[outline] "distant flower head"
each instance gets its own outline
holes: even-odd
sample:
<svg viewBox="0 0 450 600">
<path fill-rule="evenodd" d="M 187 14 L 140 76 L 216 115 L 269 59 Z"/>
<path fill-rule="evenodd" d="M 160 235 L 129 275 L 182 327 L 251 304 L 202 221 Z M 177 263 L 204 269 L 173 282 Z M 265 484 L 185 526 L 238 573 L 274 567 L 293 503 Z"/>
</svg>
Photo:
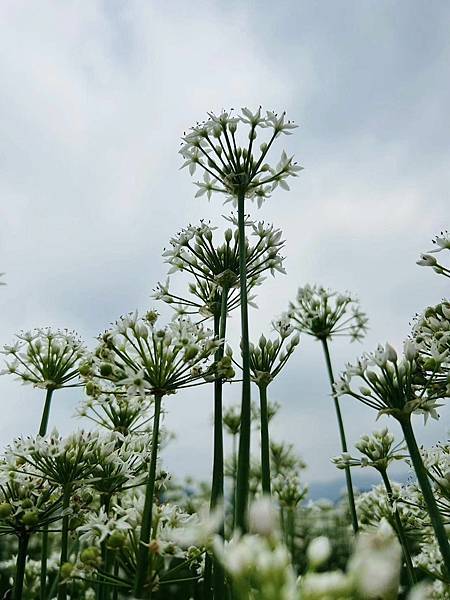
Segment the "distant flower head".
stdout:
<svg viewBox="0 0 450 600">
<path fill-rule="evenodd" d="M 362 339 L 367 329 L 367 316 L 360 310 L 358 301 L 348 294 L 339 294 L 326 289 L 320 286 L 307 286 L 299 288 L 296 301 L 290 303 L 289 314 L 298 330 L 320 339 L 328 339 L 338 336 L 349 336 L 352 341 Z"/>
<path fill-rule="evenodd" d="M 408 340 L 405 344 L 403 356 L 398 358 L 397 353 L 391 345 L 379 346 L 373 354 L 364 355 L 355 365 L 348 365 L 346 370 L 335 385 L 335 390 L 338 395 L 350 395 L 382 414 L 389 414 L 400 420 L 406 418 L 412 413 L 419 413 L 424 415 L 425 420 L 430 416 L 435 419 L 439 419 L 437 400 L 439 396 L 433 392 L 432 384 L 434 375 L 424 378 L 418 366 L 417 360 L 418 352 L 415 343 Z M 351 385 L 355 380 L 360 382 L 358 386 Z M 444 358 L 435 356 L 436 362 Z"/>
<path fill-rule="evenodd" d="M 94 396 L 86 396 L 80 403 L 77 409 L 77 416 L 82 417 L 87 417 L 99 426 L 113 432 L 116 432 L 122 436 L 126 437 L 131 434 L 135 434 L 145 432 L 149 424 L 150 418 L 151 397 L 138 395 L 133 397 L 115 393 L 101 394 Z M 88 371 L 89 373 L 91 368 L 89 364 Z"/>
<path fill-rule="evenodd" d="M 353 458 L 347 453 L 343 453 L 338 457 L 332 459 L 338 468 L 344 469 L 348 466 L 372 467 L 378 470 L 386 471 L 390 463 L 396 460 L 401 460 L 405 458 L 404 449 L 402 444 L 395 444 L 394 435 L 385 428 L 380 431 L 376 431 L 369 435 L 362 436 L 355 446 L 361 453 L 364 456 L 360 458 Z"/>
<path fill-rule="evenodd" d="M 230 406 L 223 409 L 223 424 L 226 431 L 232 435 L 237 435 L 240 429 L 241 415 L 240 406 Z"/>
<path fill-rule="evenodd" d="M 275 496 L 278 500 L 281 506 L 294 509 L 306 496 L 308 492 L 307 486 L 301 484 L 299 477 L 294 473 L 288 473 L 286 474 L 281 474 L 276 476 L 273 481 L 273 488 Z"/>
<path fill-rule="evenodd" d="M 17 341 L 12 345 L 5 345 L 2 352 L 9 358 L 2 373 L 16 375 L 22 382 L 46 389 L 56 389 L 65 387 L 78 378 L 78 366 L 85 353 L 85 349 L 81 341 L 71 332 L 58 330 L 54 331 L 49 328 L 41 329 L 21 333 L 16 335 Z"/>
<path fill-rule="evenodd" d="M 288 190 L 287 178 L 296 175 L 302 169 L 283 151 L 277 164 L 273 166 L 266 161 L 269 152 L 276 138 L 282 134 L 290 135 L 296 125 L 285 119 L 285 113 L 279 115 L 269 110 L 264 117 L 260 108 L 254 113 L 244 107 L 239 115 L 232 110 L 218 114 L 208 113 L 208 119 L 192 127 L 188 133 L 183 136 L 180 153 L 184 159 L 183 167 L 189 168 L 190 175 L 194 175 L 197 167 L 203 172 L 203 181 L 196 182 L 198 189 L 196 197 L 207 195 L 209 200 L 213 192 L 225 194 L 229 200 L 235 202 L 240 190 L 244 192 L 246 198 L 256 199 L 259 207 L 265 198 L 268 198 L 276 187 Z M 269 131 L 257 150 L 255 141 L 263 128 Z"/>
<path fill-rule="evenodd" d="M 153 298 L 162 300 L 171 305 L 182 314 L 201 314 L 204 318 L 220 314 L 220 302 L 222 290 L 226 288 L 228 295 L 228 311 L 239 306 L 239 250 L 237 230 L 227 229 L 224 233 L 223 243 L 214 245 L 214 228 L 201 221 L 200 226 L 190 226 L 169 240 L 171 248 L 165 251 L 163 255 L 171 266 L 169 274 L 179 271 L 189 273 L 195 280 L 188 285 L 192 299 L 181 297 L 169 291 L 169 281 L 165 284 L 159 283 Z M 262 283 L 264 272 L 270 272 L 273 276 L 276 272 L 285 273 L 283 263 L 284 259 L 280 253 L 284 245 L 281 230 L 275 229 L 273 225 L 267 225 L 262 222 L 256 223 L 247 223 L 255 239 L 252 245 L 246 239 L 247 268 L 248 288 L 251 289 Z M 249 297 L 251 305 L 253 297 Z"/>
<path fill-rule="evenodd" d="M 274 340 L 268 339 L 262 334 L 257 344 L 250 343 L 250 368 L 253 381 L 259 386 L 267 386 L 280 372 L 287 362 L 299 342 L 299 335 L 296 334 L 289 338 L 292 328 L 287 331 L 282 326 L 280 336 Z"/>
<path fill-rule="evenodd" d="M 392 498 L 389 497 L 383 484 L 373 486 L 369 491 L 359 494 L 356 499 L 356 504 L 359 522 L 361 526 L 362 530 L 372 531 L 378 527 L 380 522 L 385 519 L 395 528 L 395 519 L 393 509 L 393 504 L 400 516 L 404 529 L 408 537 L 414 537 L 416 540 L 420 538 L 422 533 L 428 530 L 430 526 L 429 518 L 425 510 L 420 507 L 419 496 L 417 492 L 417 488 L 410 486 L 402 486 L 394 482 L 392 484 Z"/>
<path fill-rule="evenodd" d="M 163 328 L 156 328 L 157 315 L 152 310 L 147 316 L 139 317 L 137 313 L 121 317 L 112 329 L 99 337 L 100 344 L 82 371 L 92 385 L 92 395 L 96 396 L 97 390 L 120 392 L 131 397 L 174 393 L 179 389 L 199 381 L 209 374 L 212 366 L 209 361 L 220 346 L 222 342 L 214 338 L 211 331 L 185 317 L 176 319 Z"/>
</svg>

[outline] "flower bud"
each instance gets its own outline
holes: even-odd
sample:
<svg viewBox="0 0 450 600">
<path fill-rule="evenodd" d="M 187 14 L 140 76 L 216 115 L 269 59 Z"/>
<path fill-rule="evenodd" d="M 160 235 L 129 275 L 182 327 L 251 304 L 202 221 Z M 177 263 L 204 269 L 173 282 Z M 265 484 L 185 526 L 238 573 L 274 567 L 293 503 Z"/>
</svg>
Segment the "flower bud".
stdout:
<svg viewBox="0 0 450 600">
<path fill-rule="evenodd" d="M 385 350 L 385 355 L 387 360 L 393 363 L 397 363 L 397 354 L 394 348 L 388 343 L 386 343 Z"/>
<path fill-rule="evenodd" d="M 12 505 L 6 502 L 2 502 L 1 504 L 0 502 L 0 519 L 4 519 L 9 517 L 12 513 L 13 509 Z"/>
<path fill-rule="evenodd" d="M 66 562 L 61 567 L 60 571 L 60 575 L 63 581 L 64 580 L 68 579 L 71 577 L 75 567 L 74 563 Z"/>
<path fill-rule="evenodd" d="M 415 343 L 411 340 L 406 340 L 404 344 L 404 354 L 406 359 L 410 362 L 411 362 L 416 358 L 417 354 L 417 347 Z"/>
<path fill-rule="evenodd" d="M 37 524 L 39 520 L 39 516 L 38 511 L 34 510 L 31 510 L 27 511 L 22 515 L 21 520 L 22 524 L 26 526 L 33 526 Z"/>
</svg>

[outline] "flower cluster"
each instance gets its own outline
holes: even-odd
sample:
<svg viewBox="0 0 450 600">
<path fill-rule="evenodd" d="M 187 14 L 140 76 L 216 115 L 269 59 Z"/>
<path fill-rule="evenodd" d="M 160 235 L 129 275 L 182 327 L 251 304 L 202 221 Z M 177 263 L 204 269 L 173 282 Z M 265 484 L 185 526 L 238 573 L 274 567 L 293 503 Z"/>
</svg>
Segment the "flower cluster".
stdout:
<svg viewBox="0 0 450 600">
<path fill-rule="evenodd" d="M 85 417 L 93 421 L 96 425 L 108 430 L 124 436 L 146 432 L 150 421 L 151 397 L 147 397 L 140 395 L 132 397 L 114 393 L 104 394 L 100 394 L 93 396 L 87 396 L 83 398 L 78 407 L 76 412 L 79 417 Z"/>
<path fill-rule="evenodd" d="M 188 167 L 191 175 L 195 173 L 197 166 L 203 171 L 203 181 L 196 182 L 198 189 L 196 197 L 207 195 L 209 199 L 214 191 L 225 195 L 233 202 L 241 192 L 247 198 L 256 199 L 259 206 L 279 185 L 282 189 L 290 190 L 286 180 L 292 176 L 296 177 L 301 168 L 283 151 L 277 165 L 272 167 L 266 160 L 273 143 L 281 134 L 289 135 L 296 126 L 285 118 L 285 113 L 279 115 L 268 110 L 264 117 L 260 108 L 253 113 L 247 108 L 242 109 L 241 114 L 235 114 L 233 110 L 219 114 L 209 113 L 206 121 L 195 124 L 183 138 L 180 153 L 185 160 L 181 168 Z M 255 153 L 255 141 L 262 129 L 268 130 L 269 136 L 259 145 L 259 150 Z M 244 140 L 244 134 L 247 138 L 244 148 L 240 145 Z"/>
<path fill-rule="evenodd" d="M 394 444 L 394 436 L 386 427 L 380 431 L 376 431 L 369 435 L 362 436 L 355 446 L 363 456 L 360 458 L 354 458 L 348 453 L 343 453 L 331 461 L 335 463 L 338 468 L 343 469 L 348 466 L 372 467 L 380 471 L 386 471 L 391 462 L 404 459 L 405 457 L 403 444 Z"/>
<path fill-rule="evenodd" d="M 10 360 L 2 374 L 14 374 L 23 382 L 32 384 L 45 389 L 56 389 L 70 386 L 72 382 L 78 378 L 78 366 L 85 353 L 85 349 L 82 343 L 73 332 L 65 331 L 54 331 L 48 328 L 16 334 L 17 340 L 13 345 L 5 345 L 3 352 Z"/>
<path fill-rule="evenodd" d="M 55 429 L 47 438 L 37 437 L 17 438 L 8 448 L 5 454 L 8 465 L 20 464 L 17 468 L 20 472 L 48 481 L 52 485 L 65 487 L 77 484 L 84 484 L 91 476 L 96 467 L 95 452 L 98 446 L 99 432 L 88 432 L 80 431 L 63 438 Z"/>
<path fill-rule="evenodd" d="M 131 397 L 153 395 L 164 395 L 174 393 L 179 389 L 203 381 L 211 370 L 208 360 L 220 346 L 222 342 L 214 338 L 209 330 L 193 323 L 187 318 L 179 318 L 160 329 L 156 327 L 157 315 L 153 310 L 143 317 L 139 317 L 136 313 L 120 318 L 114 328 L 99 337 L 100 343 L 95 352 L 80 371 L 91 381 L 91 387 L 87 386 L 87 391 L 94 393 L 112 391 L 121 391 Z"/>
<path fill-rule="evenodd" d="M 426 308 L 424 312 L 417 318 L 412 331 L 413 338 L 417 345 L 420 357 L 420 366 L 429 378 L 433 374 L 432 386 L 435 393 L 445 396 L 450 395 L 450 302 L 444 301 L 435 306 Z"/>
<path fill-rule="evenodd" d="M 424 415 L 425 420 L 430 416 L 436 419 L 440 418 L 436 409 L 440 406 L 437 402 L 439 395 L 434 393 L 431 384 L 435 377 L 435 373 L 424 379 L 417 366 L 418 349 L 415 343 L 411 341 L 406 341 L 404 347 L 404 355 L 399 359 L 395 350 L 390 344 L 380 345 L 373 354 L 364 355 L 355 365 L 349 365 L 335 386 L 335 390 L 338 395 L 350 395 L 382 414 L 389 414 L 400 420 L 409 417 L 411 413 L 419 413 Z M 350 386 L 356 377 L 363 383 L 357 388 Z M 435 356 L 436 364 L 444 358 Z"/>
<path fill-rule="evenodd" d="M 171 266 L 169 274 L 179 270 L 191 274 L 196 282 L 189 283 L 189 291 L 193 298 L 185 298 L 169 292 L 169 282 L 158 284 L 154 297 L 174 306 L 180 314 L 201 314 L 204 318 L 220 314 L 221 304 L 221 295 L 224 289 L 227 295 L 227 308 L 229 312 L 239 305 L 239 283 L 240 275 L 238 230 L 226 229 L 224 236 L 224 242 L 220 245 L 214 246 L 213 234 L 214 228 L 203 222 L 198 226 L 189 226 L 170 240 L 171 248 L 165 251 L 163 255 Z M 276 271 L 284 273 L 283 258 L 280 253 L 284 245 L 281 231 L 262 222 L 256 223 L 250 222 L 246 225 L 251 228 L 253 236 L 257 239 L 252 246 L 246 239 L 246 258 L 247 288 L 250 290 L 263 282 L 263 273 L 269 270 L 273 276 Z M 254 305 L 252 295 L 249 304 Z"/>
<path fill-rule="evenodd" d="M 61 519 L 62 514 L 62 499 L 55 485 L 51 485 L 40 479 L 24 472 L 20 466 L 9 461 L 0 464 L 0 535 L 13 533 L 17 535 L 29 535 L 34 532 L 39 531 L 44 527 Z"/>
<path fill-rule="evenodd" d="M 324 340 L 338 336 L 348 336 L 352 341 L 362 339 L 367 329 L 367 316 L 360 310 L 358 301 L 348 294 L 339 294 L 319 286 L 306 285 L 298 290 L 296 302 L 291 302 L 289 308 L 289 314 L 298 329 L 318 339 Z"/>
<path fill-rule="evenodd" d="M 285 365 L 299 343 L 299 336 L 297 333 L 288 340 L 292 330 L 292 328 L 289 323 L 285 325 L 282 323 L 278 328 L 280 332 L 279 338 L 274 340 L 268 339 L 263 335 L 261 335 L 257 345 L 250 343 L 250 367 L 253 380 L 258 386 L 267 386 L 280 372 Z"/>
</svg>

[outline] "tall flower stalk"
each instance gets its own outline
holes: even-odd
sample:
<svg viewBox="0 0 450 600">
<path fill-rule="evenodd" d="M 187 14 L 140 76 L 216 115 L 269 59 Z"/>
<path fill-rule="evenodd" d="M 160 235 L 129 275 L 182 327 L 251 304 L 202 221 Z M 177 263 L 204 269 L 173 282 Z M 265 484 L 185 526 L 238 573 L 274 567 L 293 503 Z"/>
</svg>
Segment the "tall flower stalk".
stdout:
<svg viewBox="0 0 450 600">
<path fill-rule="evenodd" d="M 437 401 L 440 397 L 439 388 L 433 387 L 433 381 L 439 370 L 439 365 L 447 359 L 447 351 L 441 354 L 433 350 L 434 368 L 429 376 L 423 367 L 417 346 L 413 341 L 406 341 L 403 358 L 399 359 L 394 348 L 387 343 L 385 347 L 379 346 L 376 352 L 360 359 L 355 366 L 349 365 L 336 386 L 336 392 L 340 395 L 348 394 L 377 411 L 379 415 L 386 414 L 393 416 L 400 424 L 414 469 L 417 477 L 436 537 L 445 567 L 446 573 L 450 577 L 450 548 L 442 517 L 439 511 L 426 469 L 419 450 L 411 422 L 411 414 L 416 413 L 423 414 L 426 421 L 427 417 L 438 418 Z M 353 378 L 359 378 L 362 384 L 357 390 L 351 385 Z"/>
<path fill-rule="evenodd" d="M 289 314 L 300 331 L 310 335 L 321 342 L 323 351 L 335 409 L 342 451 L 347 453 L 348 449 L 343 419 L 339 402 L 334 387 L 335 381 L 332 366 L 328 342 L 333 338 L 342 336 L 349 337 L 352 341 L 361 339 L 366 331 L 367 321 L 365 314 L 360 311 L 357 301 L 349 295 L 338 294 L 319 286 L 306 285 L 298 290 L 296 302 L 290 302 Z M 350 514 L 354 532 L 358 532 L 358 522 L 354 497 L 354 493 L 350 469 L 347 465 L 345 472 Z"/>
<path fill-rule="evenodd" d="M 237 206 L 238 215 L 239 269 L 241 320 L 241 344 L 243 373 L 242 384 L 241 418 L 236 491 L 236 526 L 244 531 L 247 525 L 247 515 L 249 491 L 251 420 L 250 369 L 246 253 L 245 220 L 245 199 L 256 199 L 259 206 L 279 184 L 283 189 L 289 189 L 286 180 L 289 176 L 296 176 L 301 167 L 297 166 L 294 161 L 283 152 L 280 160 L 276 167 L 271 167 L 265 160 L 276 138 L 282 133 L 290 134 L 295 125 L 285 119 L 285 113 L 279 116 L 272 112 L 267 112 L 265 118 L 261 113 L 261 107 L 254 113 L 244 107 L 240 115 L 224 112 L 219 115 L 209 113 L 207 121 L 196 125 L 184 136 L 180 152 L 185 160 L 183 167 L 188 167 L 192 175 L 198 166 L 203 170 L 203 182 L 196 182 L 198 189 L 196 196 L 207 195 L 209 199 L 213 192 L 222 193 Z M 270 133 L 266 141 L 261 144 L 258 153 L 254 153 L 254 143 L 260 129 L 269 129 Z M 243 129 L 247 135 L 243 146 L 240 146 Z"/>
<path fill-rule="evenodd" d="M 277 339 L 271 340 L 262 335 L 257 345 L 250 344 L 250 364 L 251 376 L 259 391 L 260 406 L 259 415 L 260 419 L 261 443 L 261 480 L 263 494 L 271 495 L 270 448 L 269 423 L 269 417 L 267 391 L 269 385 L 281 371 L 299 342 L 298 334 L 289 338 L 293 330 L 291 322 L 283 318 L 273 323 L 279 335 Z"/>
<path fill-rule="evenodd" d="M 226 229 L 223 244 L 215 245 L 214 228 L 202 221 L 199 226 L 189 226 L 170 240 L 170 248 L 163 253 L 171 267 L 169 272 L 182 271 L 193 277 L 194 281 L 189 284 L 189 298 L 177 295 L 169 290 L 169 281 L 165 284 L 159 283 L 154 298 L 163 300 L 174 308 L 179 314 L 199 314 L 205 319 L 213 317 L 215 336 L 225 340 L 228 313 L 240 304 L 239 283 L 240 278 L 239 239 L 238 230 Z M 252 244 L 246 240 L 246 271 L 248 279 L 248 288 L 253 288 L 261 283 L 265 272 L 270 271 L 273 275 L 276 271 L 284 273 L 283 258 L 280 253 L 284 243 L 281 236 L 281 231 L 260 222 L 256 224 L 246 219 L 245 225 L 251 232 L 256 241 Z M 211 508 L 215 511 L 223 496 L 223 471 L 222 390 L 224 381 L 218 377 L 214 383 L 214 439 Z M 228 357 L 223 357 L 223 347 L 217 350 L 215 358 L 218 365 L 227 366 Z M 246 299 L 252 304 L 253 295 Z M 234 374 L 230 364 L 230 378 Z"/>
<path fill-rule="evenodd" d="M 151 395 L 154 399 L 154 407 L 151 452 L 140 533 L 139 545 L 137 549 L 134 594 L 136 598 L 151 597 L 153 582 L 150 567 L 149 552 L 152 530 L 152 521 L 162 405 L 162 399 L 167 395 L 174 393 L 180 389 L 202 384 L 210 377 L 213 379 L 221 374 L 208 360 L 212 358 L 222 343 L 201 325 L 195 325 L 187 318 L 180 318 L 161 329 L 156 327 L 158 315 L 155 311 L 150 311 L 142 318 L 133 313 L 119 319 L 114 328 L 101 336 L 100 344 L 83 371 L 90 380 L 90 388 L 93 393 L 106 391 L 112 387 L 116 391 L 131 396 L 141 395 L 145 397 Z"/>
</svg>

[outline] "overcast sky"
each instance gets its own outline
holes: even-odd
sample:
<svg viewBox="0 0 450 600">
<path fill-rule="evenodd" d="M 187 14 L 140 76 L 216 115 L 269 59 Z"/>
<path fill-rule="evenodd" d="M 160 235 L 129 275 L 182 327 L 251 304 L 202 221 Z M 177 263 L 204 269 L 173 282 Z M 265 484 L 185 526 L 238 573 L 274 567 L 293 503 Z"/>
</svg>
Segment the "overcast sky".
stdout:
<svg viewBox="0 0 450 600">
<path fill-rule="evenodd" d="M 379 342 L 403 343 L 414 313 L 448 295 L 446 281 L 414 264 L 420 251 L 429 249 L 432 236 L 449 226 L 450 42 L 450 4 L 435 0 L 393 2 L 380 0 L 243 2 L 184 2 L 94 1 L 74 2 L 3 0 L 0 6 L 0 271 L 6 271 L 7 287 L 0 288 L 0 344 L 9 343 L 17 330 L 49 325 L 76 329 L 91 347 L 97 334 L 122 313 L 151 306 L 150 293 L 156 282 L 165 279 L 166 268 L 160 255 L 168 240 L 178 229 L 205 217 L 219 224 L 227 211 L 220 197 L 194 199 L 195 189 L 187 172 L 180 171 L 179 138 L 183 131 L 210 110 L 244 106 L 283 110 L 300 125 L 293 136 L 279 140 L 305 168 L 288 193 L 279 189 L 260 210 L 250 204 L 251 214 L 284 229 L 288 274 L 266 282 L 259 290 L 258 310 L 250 313 L 251 338 L 270 331 L 270 320 L 283 311 L 299 286 L 309 282 L 355 292 L 370 319 L 370 332 L 362 344 L 332 344 L 336 371 Z M 306 479 L 318 482 L 339 477 L 328 459 L 339 452 L 336 424 L 319 345 L 304 337 L 282 378 L 271 386 L 272 398 L 283 406 L 273 425 L 273 438 L 292 441 L 309 466 Z M 207 478 L 211 462 L 211 396 L 206 390 L 168 397 L 166 424 L 178 437 L 164 453 L 168 469 L 181 476 L 188 473 Z M 43 404 L 42 391 L 19 385 L 7 375 L 0 379 L 2 410 L 0 441 L 4 446 L 15 434 L 36 432 Z M 374 414 L 351 399 L 342 400 L 350 443 L 375 427 Z M 78 394 L 63 390 L 56 394 L 50 423 L 65 432 L 81 424 L 72 419 Z M 417 419 L 419 438 L 429 445 L 447 435 L 450 411 L 443 408 L 440 422 L 425 426 Z M 227 404 L 239 400 L 239 389 L 226 386 Z M 239 321 L 236 313 L 232 320 L 235 332 Z M 394 421 L 383 421 L 397 431 Z"/>
</svg>

